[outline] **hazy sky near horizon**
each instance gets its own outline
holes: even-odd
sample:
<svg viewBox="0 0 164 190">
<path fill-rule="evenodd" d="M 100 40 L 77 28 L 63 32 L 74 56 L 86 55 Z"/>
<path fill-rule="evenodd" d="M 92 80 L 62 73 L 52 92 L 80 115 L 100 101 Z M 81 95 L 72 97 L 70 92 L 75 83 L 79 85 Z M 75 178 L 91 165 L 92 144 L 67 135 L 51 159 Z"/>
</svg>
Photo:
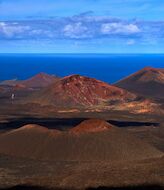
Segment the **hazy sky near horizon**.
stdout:
<svg viewBox="0 0 164 190">
<path fill-rule="evenodd" d="M 0 0 L 0 53 L 164 53 L 164 0 L 77 0 L 75 1 L 61 0 Z"/>
</svg>

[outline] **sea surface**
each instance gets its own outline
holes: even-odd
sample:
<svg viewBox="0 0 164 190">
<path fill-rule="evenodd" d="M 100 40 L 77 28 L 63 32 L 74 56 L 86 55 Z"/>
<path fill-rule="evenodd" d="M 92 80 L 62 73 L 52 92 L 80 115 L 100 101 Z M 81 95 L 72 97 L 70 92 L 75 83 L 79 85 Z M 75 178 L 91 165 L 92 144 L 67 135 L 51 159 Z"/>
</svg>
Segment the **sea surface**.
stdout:
<svg viewBox="0 0 164 190">
<path fill-rule="evenodd" d="M 159 68 L 164 68 L 164 54 L 119 54 L 0 54 L 0 81 L 8 79 L 26 79 L 38 73 L 43 72 L 50 74 L 56 75 L 61 77 L 73 74 L 78 74 L 95 78 L 109 83 L 113 83 L 145 67 L 149 66 Z"/>
</svg>

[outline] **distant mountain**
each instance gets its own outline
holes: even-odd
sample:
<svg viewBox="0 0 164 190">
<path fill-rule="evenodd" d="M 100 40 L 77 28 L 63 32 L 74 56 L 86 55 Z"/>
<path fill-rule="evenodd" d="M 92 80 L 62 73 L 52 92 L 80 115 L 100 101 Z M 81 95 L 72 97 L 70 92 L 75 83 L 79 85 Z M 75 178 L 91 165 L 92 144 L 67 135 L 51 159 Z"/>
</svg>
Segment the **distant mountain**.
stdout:
<svg viewBox="0 0 164 190">
<path fill-rule="evenodd" d="M 83 131 L 83 133 L 75 133 L 72 131 L 79 131 L 79 125 L 70 131 L 66 132 L 46 128 L 41 126 L 35 125 L 26 125 L 21 128 L 4 133 L 0 135 L 0 153 L 14 156 L 19 157 L 31 158 L 39 160 L 66 161 L 106 161 L 111 162 L 132 160 L 136 160 L 147 159 L 156 157 L 160 157 L 164 154 L 152 146 L 130 134 L 122 129 L 112 126 L 108 123 L 104 121 L 92 120 L 91 121 L 87 121 L 82 124 L 80 124 Z M 105 126 L 105 130 L 91 131 L 87 129 L 95 128 L 103 129 Z"/>
<path fill-rule="evenodd" d="M 3 86 L 14 86 L 21 82 L 22 81 L 20 81 L 16 79 L 11 79 L 13 80 L 7 80 L 0 82 L 0 85 Z"/>
<path fill-rule="evenodd" d="M 29 99 L 29 101 L 34 103 L 38 103 L 42 105 L 46 105 L 63 106 L 67 107 L 72 106 L 84 106 L 103 105 L 116 103 L 130 101 L 134 100 L 136 97 L 136 95 L 129 92 L 120 88 L 116 87 L 95 79 L 78 75 L 73 75 L 62 78 L 55 83 L 48 87 L 33 94 Z"/>
<path fill-rule="evenodd" d="M 40 73 L 28 79 L 24 80 L 17 80 L 17 79 L 2 81 L 0 84 L 2 86 L 15 87 L 16 89 L 23 88 L 40 88 L 45 87 L 55 82 L 57 81 L 55 80 L 59 79 L 58 77 L 51 75 L 49 75 L 45 73 Z"/>
<path fill-rule="evenodd" d="M 20 80 L 20 81 L 16 79 L 12 80 L 1 81 L 0 86 L 3 90 L 1 94 L 0 93 L 0 97 L 6 98 L 6 100 L 10 99 L 12 94 L 16 95 L 15 96 L 15 99 L 19 100 L 23 97 L 25 97 L 29 95 L 32 91 L 36 91 L 40 89 L 44 88 L 56 82 L 59 78 L 55 76 L 46 74 L 47 73 L 40 73 L 28 79 L 24 80 Z"/>
<path fill-rule="evenodd" d="M 31 78 L 28 79 L 23 81 L 22 83 L 21 81 L 21 85 L 23 85 L 27 88 L 40 88 L 45 87 L 55 82 L 57 82 L 55 81 L 59 78 L 51 75 L 49 75 L 45 73 L 40 73 L 36 75 Z"/>
<path fill-rule="evenodd" d="M 148 67 L 145 68 L 121 80 L 114 84 L 114 85 L 118 87 L 123 88 L 134 93 L 137 93 L 147 97 L 149 97 L 157 99 L 164 99 L 164 69 L 159 69 Z"/>
</svg>

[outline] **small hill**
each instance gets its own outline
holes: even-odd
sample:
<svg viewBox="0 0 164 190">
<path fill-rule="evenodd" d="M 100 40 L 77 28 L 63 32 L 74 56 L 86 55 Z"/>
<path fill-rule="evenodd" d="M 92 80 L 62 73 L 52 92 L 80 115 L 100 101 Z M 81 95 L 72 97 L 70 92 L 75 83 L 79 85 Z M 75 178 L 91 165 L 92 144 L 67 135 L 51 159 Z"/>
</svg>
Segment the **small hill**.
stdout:
<svg viewBox="0 0 164 190">
<path fill-rule="evenodd" d="M 113 128 L 113 126 L 106 122 L 102 120 L 98 119 L 88 119 L 90 120 L 86 120 L 81 123 L 77 126 L 71 129 L 70 132 L 75 133 L 73 134 L 78 134 L 98 132 L 109 130 L 112 126 Z"/>
<path fill-rule="evenodd" d="M 34 132 L 41 133 L 46 133 L 44 132 L 48 133 L 51 132 L 49 133 L 53 132 L 54 134 L 58 134 L 61 132 L 58 130 L 54 130 L 56 129 L 50 130 L 48 128 L 35 124 L 28 124 L 26 125 L 25 125 L 22 127 L 11 131 L 11 133 L 24 132 L 22 133 L 31 132 L 29 133 L 36 131 Z"/>
<path fill-rule="evenodd" d="M 59 80 L 55 83 L 48 87 L 32 95 L 29 100 L 34 103 L 38 103 L 42 105 L 67 106 L 65 107 L 72 106 L 80 106 L 78 105 L 84 106 L 103 105 L 106 103 L 119 102 L 132 100 L 136 98 L 136 95 L 133 94 L 117 87 L 113 86 L 101 81 L 91 78 L 78 75 L 72 75 L 63 78 Z"/>
<path fill-rule="evenodd" d="M 65 131 L 63 132 L 56 130 L 52 130 L 36 125 L 26 125 L 21 128 L 4 133 L 0 135 L 0 153 L 14 156 L 18 157 L 22 157 L 31 158 L 38 160 L 65 161 L 103 161 L 114 162 L 119 161 L 140 160 L 149 158 L 160 157 L 164 154 L 163 153 L 143 141 L 124 131 L 105 122 L 100 120 L 89 120 L 84 122 L 68 132 Z M 98 128 L 102 130 L 94 130 Z M 73 132 L 78 132 L 78 136 L 76 133 Z"/>
<path fill-rule="evenodd" d="M 132 92 L 140 94 L 144 96 L 153 98 L 162 99 L 164 98 L 164 69 L 159 69 L 148 67 L 145 68 L 121 80 L 114 84 L 114 85 Z"/>
</svg>

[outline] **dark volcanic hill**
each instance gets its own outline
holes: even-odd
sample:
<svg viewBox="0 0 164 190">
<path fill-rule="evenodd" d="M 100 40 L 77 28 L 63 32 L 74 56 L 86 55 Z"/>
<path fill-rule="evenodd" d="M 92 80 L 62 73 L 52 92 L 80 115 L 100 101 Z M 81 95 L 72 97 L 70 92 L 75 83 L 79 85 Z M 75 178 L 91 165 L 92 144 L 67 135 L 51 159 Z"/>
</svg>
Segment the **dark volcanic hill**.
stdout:
<svg viewBox="0 0 164 190">
<path fill-rule="evenodd" d="M 121 88 L 123 88 L 132 92 L 140 94 L 145 96 L 159 99 L 163 99 L 164 97 L 164 69 L 159 69 L 148 67 L 145 68 L 121 80 L 116 83 L 115 86 L 117 86 Z"/>
<path fill-rule="evenodd" d="M 116 127 L 112 126 L 104 121 L 92 120 L 84 123 L 67 132 L 63 132 L 55 130 L 49 129 L 36 125 L 28 125 L 23 127 L 0 135 L 0 153 L 21 157 L 32 158 L 40 160 L 65 161 L 108 161 L 110 162 L 117 161 L 138 160 L 148 158 L 159 157 L 164 154 L 153 147 L 143 141 L 138 139 L 132 135 Z M 74 133 L 78 131 L 81 127 L 80 132 Z M 96 128 L 99 128 L 99 130 L 95 131 Z"/>
<path fill-rule="evenodd" d="M 135 95 L 117 87 L 108 84 L 98 80 L 78 75 L 72 75 L 63 78 L 57 81 L 57 82 L 50 86 L 32 95 L 29 99 L 30 102 L 37 103 L 44 105 L 65 106 L 65 107 L 72 106 L 76 106 L 80 105 L 84 106 L 103 105 L 107 103 L 109 104 L 115 102 L 123 102 L 133 100 L 137 97 Z"/>
</svg>

